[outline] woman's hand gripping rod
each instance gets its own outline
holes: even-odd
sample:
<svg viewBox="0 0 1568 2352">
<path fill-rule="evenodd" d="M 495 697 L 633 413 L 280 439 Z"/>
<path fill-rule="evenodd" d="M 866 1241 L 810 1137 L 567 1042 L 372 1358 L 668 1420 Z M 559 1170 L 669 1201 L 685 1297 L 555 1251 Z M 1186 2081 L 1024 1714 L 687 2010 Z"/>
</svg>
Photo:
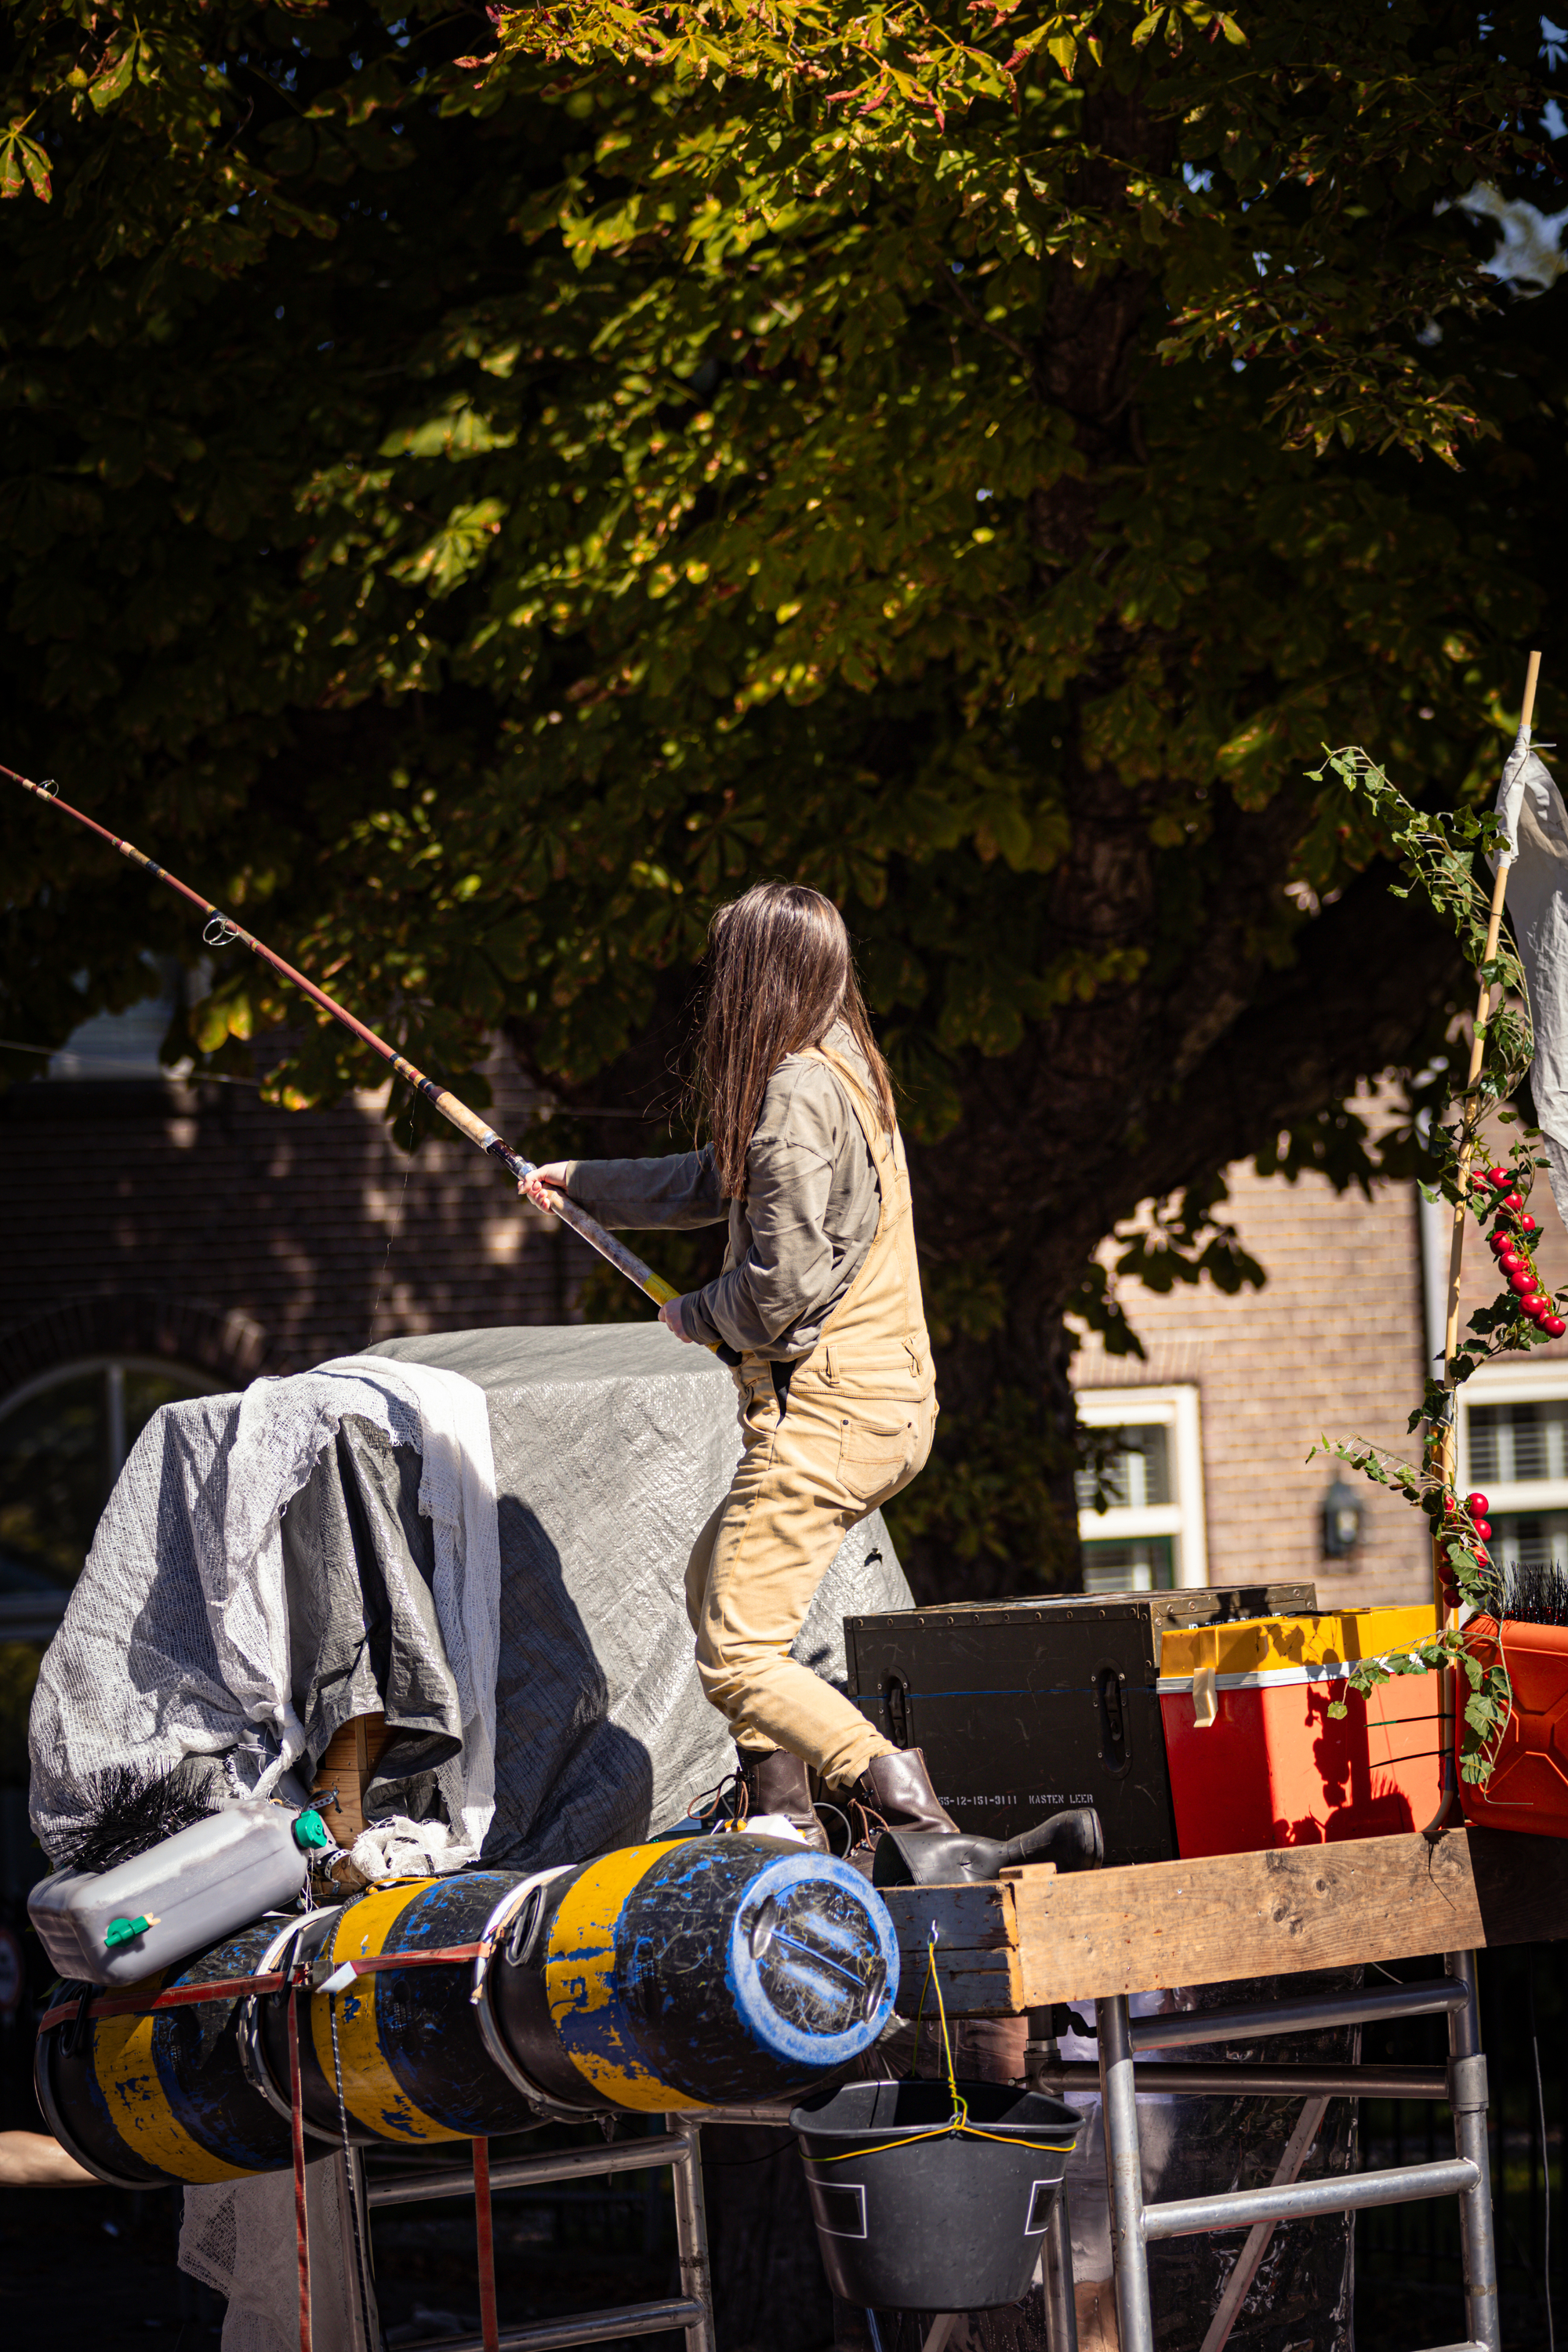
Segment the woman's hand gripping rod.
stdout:
<svg viewBox="0 0 1568 2352">
<path fill-rule="evenodd" d="M 535 1164 L 512 1150 L 500 1135 L 455 1095 L 441 1087 L 314 982 L 144 853 L 58 798 L 52 783 L 38 783 L 0 763 L 0 773 L 93 832 L 133 864 L 167 885 L 209 919 L 204 939 L 211 948 L 239 942 L 355 1035 L 473 1143 L 501 1164 L 521 1185 L 534 1178 Z M 530 1190 L 530 1195 L 569 1226 L 658 1306 L 680 1295 L 595 1220 L 561 1193 L 545 1198 Z"/>
</svg>

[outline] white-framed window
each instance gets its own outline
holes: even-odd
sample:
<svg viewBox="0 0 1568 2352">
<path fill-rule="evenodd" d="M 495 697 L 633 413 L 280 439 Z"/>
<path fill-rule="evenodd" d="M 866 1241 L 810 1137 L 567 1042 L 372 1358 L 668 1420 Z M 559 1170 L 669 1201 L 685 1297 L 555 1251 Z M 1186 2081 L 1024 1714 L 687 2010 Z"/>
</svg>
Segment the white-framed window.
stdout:
<svg viewBox="0 0 1568 2352">
<path fill-rule="evenodd" d="M 1552 1564 L 1568 1571 L 1568 1365 L 1542 1363 L 1484 1367 L 1458 1390 L 1459 1491 L 1481 1490 L 1488 1496 L 1492 1537 L 1488 1549 L 1502 1570 Z"/>
<path fill-rule="evenodd" d="M 1098 1437 L 1101 1469 L 1089 1468 L 1078 1474 L 1079 1524 L 1086 1591 L 1143 1591 L 1205 1585 L 1207 1572 L 1199 1398 L 1195 1386 L 1182 1384 L 1166 1387 L 1087 1389 L 1077 1393 L 1079 1425 Z M 1097 1487 L 1109 1499 L 1106 1510 L 1095 1508 Z"/>
</svg>

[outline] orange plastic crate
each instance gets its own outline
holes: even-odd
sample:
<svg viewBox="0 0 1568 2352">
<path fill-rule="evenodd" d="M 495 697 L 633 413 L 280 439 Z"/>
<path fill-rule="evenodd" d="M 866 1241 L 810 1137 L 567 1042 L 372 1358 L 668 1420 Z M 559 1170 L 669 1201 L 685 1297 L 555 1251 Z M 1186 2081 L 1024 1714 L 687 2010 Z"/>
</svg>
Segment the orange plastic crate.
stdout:
<svg viewBox="0 0 1568 2352">
<path fill-rule="evenodd" d="M 1498 1749 L 1491 1778 L 1486 1784 L 1461 1783 L 1463 1810 L 1469 1823 L 1555 1837 L 1568 1837 L 1568 1628 L 1508 1621 L 1500 1628 L 1501 1657 L 1513 1685 L 1512 1713 Z M 1481 1617 L 1472 1621 L 1466 1637 L 1487 1664 L 1496 1660 L 1500 1629 L 1493 1619 Z"/>
<path fill-rule="evenodd" d="M 1180 1854 L 1184 1858 L 1334 1842 L 1418 1829 L 1433 1817 L 1439 1801 L 1437 1685 L 1434 1674 L 1394 1677 L 1365 1698 L 1345 1689 L 1349 1666 L 1433 1633 L 1436 1615 L 1430 1607 L 1352 1611 L 1186 1629 L 1163 1634 L 1159 1690 Z M 1348 1713 L 1336 1720 L 1328 1711 L 1342 1696 Z"/>
</svg>

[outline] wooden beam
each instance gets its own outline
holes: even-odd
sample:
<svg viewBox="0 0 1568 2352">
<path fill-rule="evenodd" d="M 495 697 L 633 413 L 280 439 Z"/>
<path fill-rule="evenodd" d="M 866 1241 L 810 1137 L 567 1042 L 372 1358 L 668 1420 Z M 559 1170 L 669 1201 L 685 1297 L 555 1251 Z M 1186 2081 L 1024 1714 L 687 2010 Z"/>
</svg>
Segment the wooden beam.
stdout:
<svg viewBox="0 0 1568 2352">
<path fill-rule="evenodd" d="M 901 1958 L 900 2014 L 912 2017 L 921 1995 L 931 1923 L 938 1925 L 938 1968 L 949 2016 L 1008 2014 L 1061 2000 L 1081 2001 L 1113 1993 L 1209 1983 L 1568 1937 L 1568 1842 L 1499 1832 L 1458 1830 L 1429 1842 L 1418 1834 L 1071 1874 L 1026 1868 L 994 1885 L 884 1890 L 899 1932 Z"/>
<path fill-rule="evenodd" d="M 1018 1930 L 1012 1887 L 991 1883 L 935 1887 L 899 1887 L 879 1890 L 894 1920 L 900 1950 L 900 1983 L 896 2005 L 900 2016 L 914 2018 L 928 1978 L 928 1951 L 932 1927 L 936 1929 L 936 1971 L 948 2017 L 1018 2014 L 1025 2006 Z M 925 1991 L 925 2015 L 934 2020 L 937 2009 L 929 1990 Z M 1054 1870 L 1047 1864 L 1040 1874 L 1053 1877 Z"/>
<path fill-rule="evenodd" d="M 1568 1842 L 1462 1829 L 1429 1842 L 1419 1834 L 1038 1878 L 1026 1870 L 1014 1885 L 1026 2007 L 1143 1990 L 1289 1973 L 1568 1936 Z"/>
</svg>

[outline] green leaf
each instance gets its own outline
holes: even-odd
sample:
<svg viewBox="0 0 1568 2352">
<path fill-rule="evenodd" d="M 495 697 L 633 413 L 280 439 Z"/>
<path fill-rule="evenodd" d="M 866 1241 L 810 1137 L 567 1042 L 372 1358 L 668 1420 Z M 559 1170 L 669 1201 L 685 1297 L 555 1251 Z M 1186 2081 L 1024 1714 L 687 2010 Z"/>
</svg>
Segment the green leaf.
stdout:
<svg viewBox="0 0 1568 2352">
<path fill-rule="evenodd" d="M 41 202 L 49 203 L 51 195 L 51 177 L 47 155 L 41 147 L 30 140 L 21 139 L 16 142 L 28 184 Z"/>
<path fill-rule="evenodd" d="M 95 109 L 101 111 L 120 99 L 129 87 L 142 45 L 141 36 L 136 34 L 131 37 L 113 62 L 100 71 L 89 86 L 88 94 Z"/>
</svg>

